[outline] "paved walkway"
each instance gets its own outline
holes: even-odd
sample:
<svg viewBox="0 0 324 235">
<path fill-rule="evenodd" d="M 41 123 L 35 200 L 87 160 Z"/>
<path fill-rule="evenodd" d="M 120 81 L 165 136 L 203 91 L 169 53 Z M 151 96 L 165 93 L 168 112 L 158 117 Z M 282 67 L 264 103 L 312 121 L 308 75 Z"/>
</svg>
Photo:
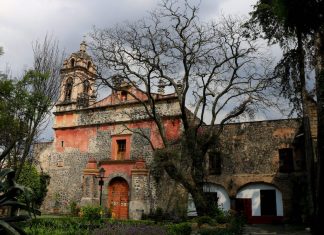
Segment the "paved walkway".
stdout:
<svg viewBox="0 0 324 235">
<path fill-rule="evenodd" d="M 305 226 L 291 225 L 246 225 L 244 229 L 244 235 L 308 235 L 312 234 L 310 232 L 306 230 Z"/>
</svg>

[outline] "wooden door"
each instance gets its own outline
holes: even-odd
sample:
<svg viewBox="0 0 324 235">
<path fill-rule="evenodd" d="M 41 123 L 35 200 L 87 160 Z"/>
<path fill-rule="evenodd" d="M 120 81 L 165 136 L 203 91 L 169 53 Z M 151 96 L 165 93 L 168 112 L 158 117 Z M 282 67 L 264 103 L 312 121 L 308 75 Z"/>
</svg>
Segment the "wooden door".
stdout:
<svg viewBox="0 0 324 235">
<path fill-rule="evenodd" d="M 128 193 L 129 189 L 128 184 L 124 179 L 120 178 L 115 178 L 110 182 L 108 190 L 108 207 L 111 208 L 112 212 L 112 217 L 118 219 L 128 219 Z"/>
<path fill-rule="evenodd" d="M 251 223 L 252 215 L 252 200 L 249 198 L 237 198 L 236 201 L 236 211 L 240 214 L 245 216 L 246 218 L 248 223 Z"/>
</svg>

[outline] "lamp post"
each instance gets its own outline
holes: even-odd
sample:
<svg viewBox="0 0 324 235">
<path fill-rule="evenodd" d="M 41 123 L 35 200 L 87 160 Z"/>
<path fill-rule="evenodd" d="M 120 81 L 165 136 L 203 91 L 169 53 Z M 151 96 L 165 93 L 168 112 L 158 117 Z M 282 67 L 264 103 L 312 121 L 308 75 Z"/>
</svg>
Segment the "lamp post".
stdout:
<svg viewBox="0 0 324 235">
<path fill-rule="evenodd" d="M 105 172 L 104 168 L 100 168 L 99 172 L 99 176 L 96 176 L 96 178 L 100 178 L 99 182 L 100 190 L 100 199 L 99 197 L 100 203 L 100 207 L 102 204 L 102 189 L 104 182 L 104 180 L 103 179 L 107 177 L 104 177 L 105 173 Z"/>
</svg>

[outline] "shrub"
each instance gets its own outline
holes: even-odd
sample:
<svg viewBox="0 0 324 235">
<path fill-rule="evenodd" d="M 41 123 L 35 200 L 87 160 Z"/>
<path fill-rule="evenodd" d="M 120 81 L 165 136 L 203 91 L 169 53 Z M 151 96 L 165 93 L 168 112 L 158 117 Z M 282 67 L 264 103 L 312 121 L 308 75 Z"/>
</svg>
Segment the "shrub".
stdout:
<svg viewBox="0 0 324 235">
<path fill-rule="evenodd" d="M 78 216 L 80 211 L 80 208 L 75 201 L 72 201 L 69 206 L 70 207 L 70 211 L 71 215 L 76 216 Z"/>
<path fill-rule="evenodd" d="M 156 222 L 169 222 L 178 223 L 187 221 L 187 217 L 184 216 L 176 212 L 171 213 L 169 212 L 164 212 L 162 208 L 158 207 L 155 211 L 151 212 L 148 214 L 142 214 L 142 220 L 152 220 Z"/>
<path fill-rule="evenodd" d="M 24 229 L 27 234 L 48 235 L 46 234 L 60 235 L 62 234 L 67 235 L 71 235 L 78 234 L 82 235 L 89 234 L 89 231 L 101 225 L 96 225 L 96 226 L 85 223 L 84 219 L 73 217 L 60 217 L 58 218 L 40 218 L 34 219 L 28 223 L 26 223 Z"/>
<path fill-rule="evenodd" d="M 244 222 L 242 219 L 242 218 L 234 216 L 228 216 L 230 217 L 230 221 L 226 226 L 218 227 L 213 227 L 203 228 L 199 229 L 199 234 L 204 235 L 237 235 L 242 234 L 242 230 Z"/>
<path fill-rule="evenodd" d="M 146 215 L 147 214 L 143 214 L 141 219 L 145 220 L 147 219 L 152 220 L 156 222 L 161 222 L 167 218 L 169 218 L 167 214 L 168 213 L 164 213 L 162 208 L 158 207 L 155 211 L 151 212 L 150 213 Z"/>
<path fill-rule="evenodd" d="M 190 234 L 192 229 L 191 230 L 191 225 L 192 224 L 184 222 L 186 223 L 182 223 L 176 224 L 168 225 L 168 235 L 185 235 Z"/>
<path fill-rule="evenodd" d="M 29 163 L 25 163 L 22 168 L 18 179 L 17 182 L 18 183 L 26 187 L 28 187 L 32 189 L 34 193 L 32 199 L 36 206 L 40 207 L 46 196 L 48 189 L 47 191 L 47 187 L 49 184 L 50 180 L 50 176 L 47 174 L 43 172 L 39 173 L 34 165 Z"/>
<path fill-rule="evenodd" d="M 230 213 L 230 212 L 220 210 L 218 214 L 217 214 L 215 218 L 217 222 L 217 223 L 222 224 L 229 223 L 233 217 Z"/>
<path fill-rule="evenodd" d="M 199 227 L 203 224 L 207 224 L 211 225 L 215 224 L 215 222 L 211 217 L 207 216 L 201 216 L 196 218 L 193 220 L 197 222 Z"/>
<path fill-rule="evenodd" d="M 104 209 L 100 206 L 89 206 L 91 205 L 87 206 L 81 207 L 81 212 L 80 210 L 81 215 L 84 219 L 88 221 L 92 221 L 101 219 L 104 213 Z"/>
<path fill-rule="evenodd" d="M 139 223 L 134 223 L 130 224 L 122 222 L 117 222 L 119 223 L 109 223 L 105 225 L 105 227 L 98 229 L 94 230 L 92 234 L 97 235 L 104 235 L 108 234 L 119 235 L 144 235 L 142 234 L 149 235 L 166 235 L 168 234 L 165 227 L 154 225 L 150 225 Z"/>
</svg>

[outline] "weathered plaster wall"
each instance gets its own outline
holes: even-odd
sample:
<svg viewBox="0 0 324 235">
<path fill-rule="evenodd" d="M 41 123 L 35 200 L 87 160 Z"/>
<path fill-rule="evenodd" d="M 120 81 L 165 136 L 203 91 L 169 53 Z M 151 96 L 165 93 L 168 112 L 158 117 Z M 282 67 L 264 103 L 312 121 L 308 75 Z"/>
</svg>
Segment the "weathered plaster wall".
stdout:
<svg viewBox="0 0 324 235">
<path fill-rule="evenodd" d="M 142 120 L 138 121 L 122 122 L 129 119 L 128 116 L 124 117 L 124 113 L 120 111 L 119 116 L 112 110 L 108 109 L 108 114 L 104 115 L 88 109 L 71 113 L 62 112 L 56 113 L 55 138 L 53 144 L 48 151 L 46 156 L 41 156 L 42 161 L 41 165 L 51 176 L 51 180 L 48 194 L 43 205 L 43 210 L 50 212 L 54 206 L 54 199 L 59 194 L 59 200 L 61 207 L 61 212 L 67 212 L 69 204 L 73 201 L 80 201 L 82 196 L 82 186 L 84 183 L 82 177 L 82 172 L 86 165 L 89 157 L 94 157 L 100 165 L 104 166 L 107 176 L 118 176 L 131 179 L 131 173 L 136 159 L 144 159 L 149 168 L 152 161 L 152 150 L 149 141 L 145 139 L 142 135 L 148 136 L 156 147 L 161 145 L 161 140 L 156 125 L 151 121 Z M 128 150 L 129 161 L 113 161 L 114 149 L 114 142 L 116 142 L 116 137 L 127 136 L 130 147 Z M 155 185 L 150 178 L 146 178 L 147 183 L 143 186 L 143 190 L 146 190 L 145 195 L 151 195 L 143 199 L 145 201 L 154 208 L 156 207 Z M 180 121 L 176 119 L 166 120 L 165 125 L 167 130 L 166 134 L 169 139 L 179 137 Z M 109 182 L 105 182 L 103 190 L 103 203 L 106 203 L 106 198 L 108 194 L 108 186 Z M 176 114 L 168 104 L 166 106 L 165 114 Z M 131 191 L 133 181 L 130 179 L 129 184 Z M 133 202 L 134 206 L 138 206 L 139 200 Z M 137 106 L 133 108 L 128 107 L 128 110 L 136 110 Z M 147 206 L 145 212 L 146 214 L 151 206 Z M 97 118 L 91 118 L 94 114 Z"/>
</svg>

